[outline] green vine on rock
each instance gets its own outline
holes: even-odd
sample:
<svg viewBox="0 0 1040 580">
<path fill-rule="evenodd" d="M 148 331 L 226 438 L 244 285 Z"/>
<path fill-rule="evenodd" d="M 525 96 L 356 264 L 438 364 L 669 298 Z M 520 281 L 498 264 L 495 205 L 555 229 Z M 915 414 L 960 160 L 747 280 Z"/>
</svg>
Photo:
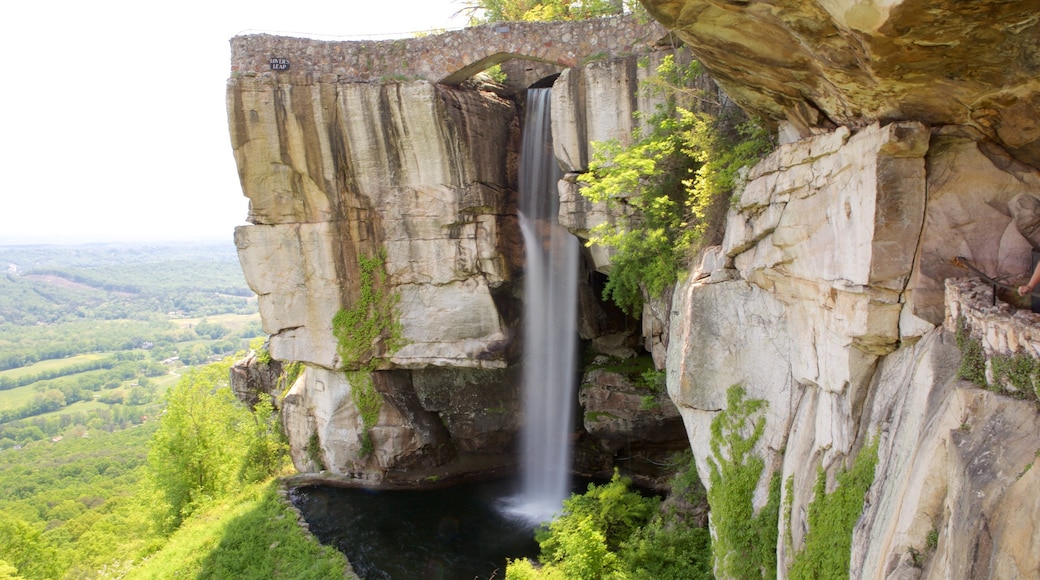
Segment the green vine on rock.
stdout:
<svg viewBox="0 0 1040 580">
<path fill-rule="evenodd" d="M 837 487 L 830 493 L 826 493 L 827 472 L 820 468 L 814 490 L 814 498 L 808 509 L 808 531 L 803 549 L 796 553 L 788 576 L 793 580 L 827 578 L 848 578 L 850 565 L 853 529 L 863 510 L 866 494 L 875 477 L 875 469 L 878 458 L 878 439 L 876 438 L 859 452 L 850 470 L 843 469 L 836 475 Z"/>
<path fill-rule="evenodd" d="M 342 367 L 346 369 L 374 369 L 378 358 L 389 356 L 403 345 L 401 326 L 395 315 L 395 308 L 400 299 L 400 295 L 386 291 L 385 251 L 380 251 L 375 257 L 358 256 L 359 298 L 348 308 L 341 308 L 332 319 L 333 334 L 337 339 L 337 349 Z"/>
<path fill-rule="evenodd" d="M 400 294 L 387 292 L 385 267 L 386 257 L 385 251 L 381 251 L 374 257 L 358 256 L 359 298 L 348 308 L 341 308 L 333 318 L 333 333 L 337 339 L 337 352 L 351 387 L 352 401 L 360 414 L 363 425 L 360 454 L 364 458 L 374 453 L 374 446 L 370 431 L 377 424 L 383 401 L 382 396 L 374 387 L 373 375 L 380 361 L 390 356 L 404 344 L 401 325 L 396 316 L 395 308 L 400 300 Z"/>
<path fill-rule="evenodd" d="M 770 479 L 767 503 L 755 514 L 753 503 L 753 496 L 765 468 L 765 460 L 751 452 L 765 430 L 765 417 L 760 414 L 768 404 L 764 399 L 744 399 L 746 393 L 741 385 L 732 385 L 727 392 L 727 407 L 712 421 L 710 445 L 713 454 L 708 459 L 711 483 L 708 495 L 715 535 L 713 547 L 716 574 L 720 577 L 748 579 L 757 578 L 775 578 L 777 565 L 776 552 L 780 503 L 780 473 L 774 473 Z"/>
<path fill-rule="evenodd" d="M 351 394 L 352 400 L 361 417 L 364 428 L 360 453 L 361 457 L 367 457 L 375 450 L 370 434 L 370 429 L 377 424 L 383 401 L 382 396 L 375 388 L 372 373 L 368 371 L 347 372 L 348 380 L 351 386 Z"/>
</svg>

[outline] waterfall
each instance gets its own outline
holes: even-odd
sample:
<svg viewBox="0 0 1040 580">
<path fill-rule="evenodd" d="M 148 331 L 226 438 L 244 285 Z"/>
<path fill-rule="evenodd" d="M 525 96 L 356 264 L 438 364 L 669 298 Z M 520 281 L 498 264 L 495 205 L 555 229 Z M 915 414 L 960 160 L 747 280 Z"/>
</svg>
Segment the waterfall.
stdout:
<svg viewBox="0 0 1040 580">
<path fill-rule="evenodd" d="M 562 509 L 562 501 L 570 495 L 572 446 L 571 439 L 574 405 L 579 241 L 558 223 L 558 181 L 562 175 L 553 153 L 549 106 L 550 88 L 528 89 L 527 111 L 523 132 L 519 174 L 521 225 L 526 250 L 524 366 L 523 385 L 523 426 L 521 434 L 521 459 L 522 489 L 512 509 L 530 520 L 547 521 Z"/>
</svg>

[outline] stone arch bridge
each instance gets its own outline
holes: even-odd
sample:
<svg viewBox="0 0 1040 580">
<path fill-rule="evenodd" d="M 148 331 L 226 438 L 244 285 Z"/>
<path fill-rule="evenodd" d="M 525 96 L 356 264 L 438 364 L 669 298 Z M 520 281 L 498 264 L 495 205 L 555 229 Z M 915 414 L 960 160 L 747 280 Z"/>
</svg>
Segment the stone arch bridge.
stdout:
<svg viewBox="0 0 1040 580">
<path fill-rule="evenodd" d="M 334 75 L 338 82 L 363 82 L 387 80 L 425 80 L 442 84 L 454 85 L 487 68 L 514 58 L 526 59 L 569 68 L 590 61 L 643 53 L 668 33 L 656 21 L 642 22 L 632 14 L 579 21 L 496 23 L 414 38 L 376 41 L 330 41 L 262 34 L 237 36 L 231 39 L 232 76 L 249 76 L 267 73 L 297 75 Z"/>
</svg>

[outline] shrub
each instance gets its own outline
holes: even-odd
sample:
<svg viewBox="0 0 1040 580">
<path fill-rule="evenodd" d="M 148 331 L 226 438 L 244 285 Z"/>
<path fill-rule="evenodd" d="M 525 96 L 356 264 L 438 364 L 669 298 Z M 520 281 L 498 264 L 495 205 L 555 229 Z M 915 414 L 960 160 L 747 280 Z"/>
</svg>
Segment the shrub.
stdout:
<svg viewBox="0 0 1040 580">
<path fill-rule="evenodd" d="M 646 498 L 628 488 L 630 482 L 616 473 L 608 484 L 590 485 L 586 494 L 573 496 L 565 502 L 563 515 L 541 529 L 537 536 L 542 549 L 540 568 L 526 559 L 509 562 L 506 578 L 511 580 L 628 578 L 635 579 L 681 578 L 695 580 L 711 578 L 711 537 L 709 531 L 689 520 L 687 511 L 673 507 L 680 504 L 695 505 L 704 498 L 692 459 L 673 480 L 670 507 L 660 509 L 657 498 Z"/>
<path fill-rule="evenodd" d="M 597 225 L 590 234 L 590 242 L 616 249 L 604 295 L 630 314 L 639 312 L 645 295 L 656 297 L 677 280 L 688 258 L 699 246 L 719 241 L 729 198 L 738 184 L 740 170 L 755 163 L 773 147 L 768 132 L 760 123 L 748 120 L 738 109 L 708 103 L 722 113 L 707 113 L 704 95 L 690 88 L 702 72 L 698 62 L 680 67 L 671 55 L 665 58 L 654 76 L 644 84 L 644 90 L 663 92 L 669 99 L 645 123 L 649 131 L 635 130 L 631 145 L 623 146 L 616 140 L 593 143 L 593 158 L 588 171 L 579 178 L 583 196 L 594 202 L 629 206 L 633 217 Z"/>
<path fill-rule="evenodd" d="M 776 577 L 776 550 L 780 501 L 780 473 L 773 474 L 770 480 L 767 504 L 755 514 L 753 504 L 753 497 L 765 467 L 764 459 L 750 452 L 765 430 L 765 417 L 760 415 L 753 419 L 767 405 L 766 401 L 759 399 L 744 400 L 745 390 L 739 385 L 732 385 L 727 392 L 727 408 L 719 413 L 712 422 L 710 445 L 713 457 L 709 459 L 711 484 L 708 494 L 708 501 L 711 508 L 714 537 L 713 551 L 716 572 L 723 577 L 747 579 Z"/>
</svg>

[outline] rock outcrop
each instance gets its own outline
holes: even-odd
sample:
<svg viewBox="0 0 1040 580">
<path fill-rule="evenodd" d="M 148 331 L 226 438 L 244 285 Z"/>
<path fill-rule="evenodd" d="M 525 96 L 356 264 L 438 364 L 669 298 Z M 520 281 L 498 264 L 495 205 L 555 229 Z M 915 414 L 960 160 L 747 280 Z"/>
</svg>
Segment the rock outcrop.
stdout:
<svg viewBox="0 0 1040 580">
<path fill-rule="evenodd" d="M 643 0 L 650 13 L 683 40 L 730 97 L 748 109 L 775 120 L 788 122 L 803 138 L 819 127 L 862 127 L 872 123 L 913 119 L 929 125 L 953 125 L 971 127 L 1024 163 L 1040 169 L 1040 17 L 1035 3 L 982 0 L 972 2 L 913 0 L 824 1 L 779 0 L 775 1 Z"/>
<path fill-rule="evenodd" d="M 850 575 L 854 578 L 1022 578 L 1038 576 L 1040 535 L 1030 522 L 1040 518 L 1033 466 L 1040 441 L 1037 409 L 1028 391 L 995 381 L 991 356 L 1036 356 L 1033 316 L 991 305 L 992 290 L 975 282 L 949 282 L 968 273 L 953 260 L 960 256 L 1013 287 L 1029 276 L 1032 226 L 1023 227 L 1040 193 L 1040 43 L 1040 15 L 1035 4 L 983 1 L 970 4 L 908 0 L 889 2 L 719 2 L 703 0 L 645 0 L 648 10 L 683 40 L 732 100 L 777 124 L 783 146 L 755 167 L 730 212 L 723 246 L 706 250 L 700 264 L 675 291 L 670 315 L 644 318 L 670 321 L 667 333 L 647 327 L 647 335 L 667 344 L 668 390 L 681 411 L 703 479 L 707 482 L 712 420 L 726 407 L 728 386 L 741 383 L 749 397 L 766 401 L 766 429 L 755 450 L 781 479 L 788 503 L 779 523 L 780 578 L 805 544 L 817 467 L 827 473 L 827 491 L 836 488 L 836 475 L 872 441 L 879 443 L 877 469 L 852 536 Z M 962 332 L 976 337 L 983 353 L 989 391 L 960 378 Z M 754 498 L 757 508 L 766 504 L 769 477 L 763 477 Z"/>
<path fill-rule="evenodd" d="M 517 223 L 516 177 L 522 95 L 512 96 L 510 87 L 470 82 L 457 87 L 337 69 L 336 58 L 347 58 L 355 68 L 368 66 L 347 56 L 367 53 L 368 45 L 263 37 L 242 37 L 232 42 L 234 74 L 228 83 L 229 124 L 243 191 L 250 201 L 249 225 L 237 229 L 235 238 L 246 279 L 257 294 L 273 360 L 304 363 L 305 369 L 280 402 L 296 468 L 345 476 L 376 483 L 400 473 L 441 466 L 464 454 L 490 454 L 510 463 L 518 427 L 523 246 Z M 615 59 L 603 51 L 589 64 L 564 70 L 567 87 L 581 87 L 560 103 L 558 122 L 571 126 L 561 143 L 575 151 L 588 151 L 590 139 L 627 138 L 634 126 L 632 111 L 655 103 L 638 97 L 638 83 L 647 73 L 631 50 L 653 53 L 653 43 L 663 33 L 657 25 L 616 18 L 588 23 L 585 36 L 578 22 L 563 27 L 574 40 L 519 57 L 551 60 L 543 54 L 618 46 L 626 55 Z M 581 336 L 595 351 L 630 357 L 639 349 L 638 326 L 599 299 L 599 288 L 583 286 Z M 392 321 L 357 353 L 346 353 L 336 338 L 354 330 L 334 328 L 336 314 L 378 294 Z M 428 48 L 466 38 L 456 32 L 441 39 L 385 44 L 386 50 L 415 49 L 414 66 L 444 66 Z M 288 70 L 260 72 L 268 55 L 282 50 L 293 64 Z M 609 119 L 596 117 L 596 103 L 611 99 L 628 104 Z M 376 416 L 364 417 L 361 408 L 373 389 L 382 401 Z M 574 159 L 573 170 L 584 170 L 588 156 Z M 531 39 L 515 37 L 515 49 L 523 51 Z M 486 27 L 472 34 L 499 34 Z"/>
<path fill-rule="evenodd" d="M 853 578 L 1023 578 L 1040 576 L 1040 495 L 1034 462 L 1040 446 L 1040 415 L 1024 389 L 983 389 L 961 378 L 963 332 L 973 334 L 988 357 L 1040 352 L 1031 317 L 975 302 L 985 293 L 953 260 L 960 256 L 1013 286 L 1027 277 L 1036 231 L 1021 225 L 1040 196 L 1040 14 L 1033 2 L 844 2 L 645 0 L 650 12 L 681 37 L 734 102 L 776 124 L 782 146 L 750 171 L 746 185 L 734 198 L 723 244 L 703 251 L 700 262 L 670 294 L 647 303 L 642 322 L 643 345 L 661 369 L 705 482 L 710 482 L 711 422 L 727 406 L 727 388 L 740 383 L 748 397 L 765 401 L 765 432 L 753 450 L 780 479 L 786 503 L 778 523 L 780 578 L 811 535 L 807 518 L 819 469 L 833 491 L 838 473 L 876 442 L 877 466 L 852 535 L 850 574 Z M 256 70 L 230 80 L 228 98 L 232 140 L 253 225 L 238 229 L 236 239 L 248 281 L 257 292 L 274 359 L 305 362 L 306 370 L 281 402 L 295 462 L 300 470 L 324 470 L 376 482 L 395 472 L 428 469 L 464 454 L 509 454 L 517 426 L 519 285 L 523 259 L 513 200 L 518 109 L 502 92 L 452 88 L 424 81 L 359 83 L 336 75 L 334 63 L 307 63 L 313 70 L 284 75 Z M 553 88 L 555 153 L 567 174 L 561 182 L 561 222 L 579 236 L 619 215 L 581 198 L 576 177 L 588 168 L 592 140 L 627 139 L 639 121 L 630 114 L 656 105 L 634 91 L 646 71 L 624 56 L 564 69 Z M 644 449 L 665 448 L 679 425 L 672 410 L 618 373 L 590 368 L 583 389 L 585 427 L 576 456 L 594 467 L 640 438 Z M 368 365 L 342 360 L 331 318 L 364 292 L 359 257 L 380 259 L 403 346 L 388 350 L 376 343 Z M 583 268 L 581 337 L 598 352 L 627 357 L 640 350 L 638 327 L 597 301 L 596 288 L 610 268 L 610 249 L 590 248 Z M 360 402 L 372 389 L 380 395 L 379 417 L 366 419 Z M 753 499 L 757 508 L 767 502 L 769 477 L 763 476 Z M 644 413 L 656 406 L 665 410 L 649 420 Z"/>
<path fill-rule="evenodd" d="M 766 429 L 757 450 L 779 474 L 792 500 L 790 521 L 782 521 L 778 552 L 787 564 L 805 541 L 807 512 L 818 467 L 828 471 L 832 490 L 835 474 L 871 440 L 879 441 L 879 463 L 854 537 L 852 577 L 1028 577 L 1034 574 L 1040 558 L 1025 555 L 1040 536 L 1010 537 L 1000 516 L 1021 498 L 1021 481 L 1040 448 L 1040 421 L 1033 403 L 1005 398 L 956 378 L 961 356 L 950 328 L 943 329 L 944 286 L 956 255 L 969 255 L 996 277 L 1019 279 L 1028 271 L 1029 243 L 1014 231 L 1006 205 L 1017 193 L 1040 192 L 1040 173 L 1019 171 L 1017 179 L 982 153 L 977 143 L 911 121 L 851 130 L 847 128 L 785 145 L 756 166 L 730 215 L 721 259 L 710 259 L 675 291 L 667 359 L 669 392 L 680 409 L 705 482 L 713 417 L 726 406 L 727 387 L 742 384 L 750 398 L 767 400 Z M 768 478 L 762 478 L 757 499 L 764 504 Z M 928 534 L 937 534 L 939 548 L 928 547 Z"/>
</svg>

